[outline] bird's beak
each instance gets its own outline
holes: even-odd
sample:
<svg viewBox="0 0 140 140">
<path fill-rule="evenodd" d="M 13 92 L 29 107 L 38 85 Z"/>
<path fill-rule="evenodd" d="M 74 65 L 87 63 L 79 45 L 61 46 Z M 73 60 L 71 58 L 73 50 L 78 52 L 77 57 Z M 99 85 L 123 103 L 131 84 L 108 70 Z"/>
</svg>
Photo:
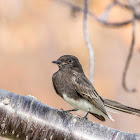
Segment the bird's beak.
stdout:
<svg viewBox="0 0 140 140">
<path fill-rule="evenodd" d="M 58 61 L 52 61 L 52 63 L 58 64 L 62 63 L 61 62 L 57 60 Z"/>
</svg>

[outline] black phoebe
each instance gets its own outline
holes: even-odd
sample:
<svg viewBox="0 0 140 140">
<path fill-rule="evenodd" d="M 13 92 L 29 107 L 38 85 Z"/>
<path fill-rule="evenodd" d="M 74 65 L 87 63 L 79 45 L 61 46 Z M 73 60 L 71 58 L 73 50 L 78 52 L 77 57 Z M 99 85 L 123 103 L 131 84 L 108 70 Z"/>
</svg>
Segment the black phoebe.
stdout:
<svg viewBox="0 0 140 140">
<path fill-rule="evenodd" d="M 53 74 L 52 79 L 53 83 L 56 93 L 60 96 L 72 106 L 74 107 L 74 110 L 81 110 L 87 112 L 86 116 L 87 118 L 88 113 L 92 114 L 93 115 L 97 118 L 102 121 L 105 121 L 105 117 L 107 117 L 112 121 L 114 121 L 110 115 L 107 111 L 104 105 L 104 101 L 99 95 L 91 83 L 85 75 L 81 65 L 79 61 L 75 56 L 69 55 L 63 55 L 65 56 L 61 56 L 57 61 L 53 61 L 52 63 L 56 63 L 59 66 L 59 70 L 55 73 Z"/>
</svg>

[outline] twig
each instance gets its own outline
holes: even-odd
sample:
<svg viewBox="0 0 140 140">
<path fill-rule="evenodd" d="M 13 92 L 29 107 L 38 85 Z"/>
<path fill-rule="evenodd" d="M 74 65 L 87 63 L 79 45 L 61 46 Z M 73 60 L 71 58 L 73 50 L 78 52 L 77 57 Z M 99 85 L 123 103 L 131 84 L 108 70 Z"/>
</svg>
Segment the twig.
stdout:
<svg viewBox="0 0 140 140">
<path fill-rule="evenodd" d="M 119 0 L 115 0 L 116 4 L 123 8 L 130 9 L 130 6 L 126 4 L 121 3 Z"/>
<path fill-rule="evenodd" d="M 129 10 L 133 7 L 131 6 L 130 5 L 130 1 L 129 4 L 124 4 L 122 3 L 118 0 L 113 0 L 117 3 L 116 4 L 123 8 L 125 8 Z M 136 5 L 139 6 L 140 6 L 140 1 L 136 1 Z"/>
<path fill-rule="evenodd" d="M 117 4 L 116 1 L 113 1 L 107 5 L 105 11 L 104 9 L 104 13 L 100 16 L 100 20 L 101 19 L 105 21 L 107 21 L 108 18 L 110 13 L 110 10 Z"/>
<path fill-rule="evenodd" d="M 102 19 L 99 17 L 98 17 L 93 13 L 89 11 L 88 10 L 88 15 L 94 19 L 95 20 L 108 27 L 122 27 L 131 23 L 132 21 L 132 19 L 125 20 L 121 22 L 112 22 L 106 21 Z M 75 7 L 76 8 L 80 10 L 78 11 L 84 12 L 84 9 L 83 8 L 73 4 L 67 1 L 63 0 L 56 0 L 54 1 L 61 2 L 61 4 L 63 4 L 71 8 Z"/>
<path fill-rule="evenodd" d="M 134 89 L 129 89 L 126 84 L 126 75 L 129 67 L 130 61 L 132 57 L 134 47 L 135 41 L 135 35 L 136 21 L 134 17 L 132 24 L 133 23 L 132 38 L 132 40 L 129 52 L 126 62 L 123 74 L 122 79 L 122 84 L 124 89 L 128 92 L 134 92 L 137 90 L 133 88 Z"/>
<path fill-rule="evenodd" d="M 92 44 L 89 36 L 88 29 L 88 8 L 89 0 L 85 0 L 84 6 L 85 6 L 84 10 L 84 14 L 83 27 L 85 39 L 86 44 L 88 48 L 90 60 L 90 69 L 89 76 L 90 74 L 89 78 L 90 76 L 90 80 L 93 84 L 93 80 L 94 68 L 94 52 Z"/>
</svg>

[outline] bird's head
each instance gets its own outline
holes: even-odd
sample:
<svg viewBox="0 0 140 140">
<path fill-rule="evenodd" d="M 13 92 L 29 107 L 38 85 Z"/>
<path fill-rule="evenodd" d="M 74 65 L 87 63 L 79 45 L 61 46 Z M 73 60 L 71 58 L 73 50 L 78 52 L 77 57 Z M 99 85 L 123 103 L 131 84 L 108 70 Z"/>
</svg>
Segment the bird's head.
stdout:
<svg viewBox="0 0 140 140">
<path fill-rule="evenodd" d="M 77 72 L 77 69 L 80 73 L 80 71 L 83 72 L 83 70 L 79 61 L 75 56 L 69 55 L 65 55 L 61 56 L 57 61 L 52 61 L 52 63 L 54 63 L 58 65 L 59 67 L 59 69 L 69 69 L 76 70 Z"/>
</svg>

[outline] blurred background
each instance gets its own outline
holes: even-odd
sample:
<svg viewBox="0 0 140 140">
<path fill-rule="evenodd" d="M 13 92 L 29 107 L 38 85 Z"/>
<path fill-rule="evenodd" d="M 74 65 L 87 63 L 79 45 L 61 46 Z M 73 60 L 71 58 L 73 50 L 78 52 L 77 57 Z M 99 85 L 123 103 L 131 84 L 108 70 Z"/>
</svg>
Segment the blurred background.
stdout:
<svg viewBox="0 0 140 140">
<path fill-rule="evenodd" d="M 10 1 L 0 0 L 0 88 L 21 95 L 32 95 L 45 104 L 54 108 L 67 110 L 72 108 L 55 93 L 52 83 L 52 74 L 58 70 L 57 66 L 51 63 L 52 61 L 57 59 L 62 55 L 69 54 L 74 55 L 79 58 L 79 59 L 88 78 L 89 74 L 89 58 L 87 46 L 86 46 L 83 33 L 83 13 L 77 11 L 65 5 L 60 0 L 12 0 Z M 140 40 L 138 39 L 140 35 L 140 25 L 137 21 L 136 32 L 136 42 L 132 60 L 127 75 L 127 85 L 131 88 L 135 87 L 138 91 L 134 93 L 127 93 L 122 87 L 122 76 L 132 37 L 132 25 L 124 26 L 120 28 L 110 28 L 102 25 L 89 16 L 88 22 L 90 37 L 94 47 L 95 59 L 94 82 L 94 86 L 101 96 L 120 102 L 126 105 L 140 109 Z M 135 116 L 119 112 L 115 113 L 110 113 L 116 122 L 110 122 L 107 118 L 107 122 L 102 122 L 91 116 L 89 116 L 89 120 L 120 130 L 133 133 L 140 133 L 140 118 Z M 109 21 L 120 21 L 131 18 L 132 14 L 128 11 L 117 6 L 111 9 Z M 106 6 L 112 0 L 90 0 L 90 11 L 95 12 L 98 16 L 102 13 Z M 72 3 L 83 7 L 84 1 L 82 0 L 66 0 Z M 82 112 L 78 112 L 74 114 L 83 116 L 86 114 Z"/>
</svg>

